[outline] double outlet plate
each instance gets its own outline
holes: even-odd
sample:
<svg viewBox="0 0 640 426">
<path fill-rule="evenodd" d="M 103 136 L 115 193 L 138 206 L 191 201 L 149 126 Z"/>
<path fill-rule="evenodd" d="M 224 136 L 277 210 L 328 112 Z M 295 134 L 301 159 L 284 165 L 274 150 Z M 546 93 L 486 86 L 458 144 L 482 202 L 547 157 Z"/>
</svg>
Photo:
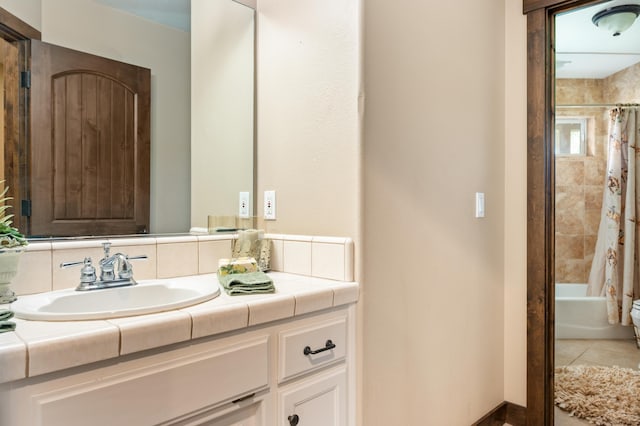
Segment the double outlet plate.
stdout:
<svg viewBox="0 0 640 426">
<path fill-rule="evenodd" d="M 276 220 L 276 193 L 274 190 L 264 191 L 264 220 Z M 251 212 L 250 192 L 239 192 L 239 217 L 245 219 L 250 218 Z"/>
</svg>

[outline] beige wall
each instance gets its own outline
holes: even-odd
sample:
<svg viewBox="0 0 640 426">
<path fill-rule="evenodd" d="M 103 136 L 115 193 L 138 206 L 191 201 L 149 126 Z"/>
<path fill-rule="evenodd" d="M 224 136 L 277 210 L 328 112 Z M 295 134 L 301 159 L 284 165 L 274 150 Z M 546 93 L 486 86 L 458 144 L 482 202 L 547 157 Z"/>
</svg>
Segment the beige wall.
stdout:
<svg viewBox="0 0 640 426">
<path fill-rule="evenodd" d="M 254 86 L 254 10 L 230 0 L 192 0 L 191 5 L 191 164 L 191 227 L 207 227 L 207 215 L 238 215 L 239 191 L 253 192 Z"/>
<path fill-rule="evenodd" d="M 333 102 L 353 106 L 356 85 L 339 74 L 351 45 L 327 46 L 309 39 L 316 19 L 348 26 L 327 13 L 315 16 L 312 7 L 286 9 L 286 1 L 264 0 L 259 3 L 258 92 L 259 190 L 278 190 L 278 220 L 267 225 L 284 232 L 354 236 L 361 222 L 364 227 L 363 244 L 356 243 L 357 254 L 364 259 L 362 282 L 363 338 L 364 424 L 470 424 L 503 400 L 526 405 L 526 24 L 519 1 L 461 1 L 447 5 L 391 4 L 387 2 L 367 2 L 364 8 L 365 47 L 363 72 L 366 86 L 364 152 L 364 207 L 357 217 L 359 146 L 348 123 L 354 113 L 342 118 L 348 124 L 338 127 L 329 107 Z M 463 7 L 469 11 L 462 19 L 463 32 L 452 31 L 437 15 Z M 473 219 L 473 197 L 476 190 L 487 193 L 487 218 Z M 334 94 L 334 86 L 341 77 L 348 97 L 343 99 Z M 310 207 L 309 200 L 330 201 L 331 209 Z M 333 52 L 332 65 L 326 65 L 327 52 Z M 338 34 L 339 30 L 327 28 L 328 33 Z"/>
<path fill-rule="evenodd" d="M 259 0 L 258 5 L 257 87 L 258 93 L 258 189 L 258 215 L 263 215 L 263 191 L 275 189 L 277 197 L 277 220 L 265 223 L 264 228 L 270 232 L 312 235 L 332 235 L 352 237 L 358 245 L 359 223 L 359 177 L 360 171 L 358 103 L 359 85 L 359 0 Z"/>
<path fill-rule="evenodd" d="M 362 0 L 259 0 L 257 12 L 257 210 L 258 217 L 263 217 L 263 194 L 265 190 L 275 190 L 277 201 L 277 221 L 258 221 L 258 227 L 274 233 L 351 237 L 355 241 L 355 279 L 360 280 L 363 251 L 361 240 L 362 217 L 361 212 L 361 107 Z M 361 392 L 363 361 L 358 353 L 358 396 Z M 358 316 L 361 328 L 365 295 L 361 294 Z M 358 330 L 358 341 L 362 342 L 363 334 Z"/>
<path fill-rule="evenodd" d="M 364 50 L 365 105 L 364 128 L 364 339 L 364 423 L 368 426 L 399 424 L 467 425 L 478 419 L 504 400 L 505 272 L 505 192 L 505 2 L 501 0 L 462 0 L 436 3 L 402 0 L 366 2 L 364 16 L 365 33 Z M 486 218 L 474 219 L 474 193 L 486 192 Z M 450 21 L 446 16 L 457 16 L 453 27 Z"/>
<path fill-rule="evenodd" d="M 41 0 L 0 0 L 0 6 L 30 25 L 36 29 L 41 31 Z"/>
<path fill-rule="evenodd" d="M 526 18 L 522 13 L 522 2 L 515 0 L 504 0 L 505 8 L 505 39 L 506 43 L 505 62 L 505 152 L 504 160 L 505 174 L 504 178 L 505 192 L 504 217 L 504 399 L 526 407 L 526 310 L 527 306 L 526 267 L 527 169 L 527 128 L 526 101 L 527 97 L 526 44 Z"/>
<path fill-rule="evenodd" d="M 151 147 L 151 209 L 150 232 L 183 232 L 189 229 L 190 167 L 189 149 L 190 137 L 190 102 L 189 98 L 190 76 L 189 33 L 151 22 L 87 0 L 42 0 L 26 2 L 21 8 L 15 7 L 17 15 L 34 27 L 41 28 L 43 41 L 150 68 L 152 76 Z M 14 2 L 5 1 L 8 10 L 12 6 Z M 41 7 L 41 18 L 37 12 Z"/>
</svg>

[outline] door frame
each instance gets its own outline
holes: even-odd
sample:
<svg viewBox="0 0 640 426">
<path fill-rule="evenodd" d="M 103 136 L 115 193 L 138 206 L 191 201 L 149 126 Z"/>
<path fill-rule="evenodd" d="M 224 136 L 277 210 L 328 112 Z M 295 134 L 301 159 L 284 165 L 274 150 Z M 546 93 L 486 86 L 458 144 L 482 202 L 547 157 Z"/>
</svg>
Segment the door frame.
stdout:
<svg viewBox="0 0 640 426">
<path fill-rule="evenodd" d="M 558 12 L 596 3 L 603 0 L 523 0 L 523 12 L 527 17 L 527 426 L 553 425 L 554 415 L 554 347 L 555 341 L 554 328 L 555 306 L 555 170 L 553 133 L 554 101 L 554 17 Z"/>
<path fill-rule="evenodd" d="M 29 114 L 30 95 L 28 89 L 21 86 L 18 90 L 17 120 L 5 116 L 5 164 L 9 164 L 8 170 L 9 190 L 7 195 L 13 199 L 9 202 L 12 206 L 13 225 L 26 234 L 28 233 L 28 219 L 22 216 L 21 201 L 29 198 L 26 182 L 22 178 L 27 175 L 29 165 L 27 157 L 28 147 L 30 139 L 28 118 Z M 3 8 L 0 8 L 0 38 L 18 46 L 18 73 L 29 69 L 29 39 L 41 40 L 41 33 Z"/>
</svg>

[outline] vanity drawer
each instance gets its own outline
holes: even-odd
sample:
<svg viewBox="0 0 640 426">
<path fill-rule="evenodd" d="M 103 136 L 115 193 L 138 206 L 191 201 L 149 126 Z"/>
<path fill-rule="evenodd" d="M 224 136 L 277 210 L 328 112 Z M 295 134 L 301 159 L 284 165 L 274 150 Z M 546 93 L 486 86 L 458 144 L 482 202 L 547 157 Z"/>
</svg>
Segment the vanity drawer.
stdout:
<svg viewBox="0 0 640 426">
<path fill-rule="evenodd" d="M 347 317 L 343 317 L 324 322 L 317 323 L 294 329 L 279 332 L 279 363 L 278 382 L 280 383 L 302 374 L 321 368 L 327 365 L 344 359 L 347 352 Z"/>
<path fill-rule="evenodd" d="M 33 390 L 32 395 L 27 401 L 28 410 L 16 410 L 15 415 L 34 415 L 33 421 L 16 418 L 11 424 L 61 426 L 84 425 L 107 426 L 120 424 L 135 425 L 163 424 L 177 418 L 244 398 L 254 393 L 267 389 L 269 385 L 268 373 L 269 347 L 268 335 L 247 340 L 238 340 L 222 345 L 218 342 L 205 343 L 201 346 L 176 350 L 174 356 L 169 352 L 146 358 L 142 361 L 131 361 L 132 366 L 121 371 L 123 366 L 108 367 L 104 370 L 95 372 L 88 380 L 80 380 L 75 386 L 63 383 L 58 387 L 47 385 L 52 389 Z"/>
</svg>

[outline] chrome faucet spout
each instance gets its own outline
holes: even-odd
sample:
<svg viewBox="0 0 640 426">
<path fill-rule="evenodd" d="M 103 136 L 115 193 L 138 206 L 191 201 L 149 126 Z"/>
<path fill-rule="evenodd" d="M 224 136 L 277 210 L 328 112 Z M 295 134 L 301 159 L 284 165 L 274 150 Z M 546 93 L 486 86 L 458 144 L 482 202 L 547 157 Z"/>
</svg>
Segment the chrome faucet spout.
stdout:
<svg viewBox="0 0 640 426">
<path fill-rule="evenodd" d="M 89 290 L 116 287 L 135 285 L 136 283 L 133 277 L 133 269 L 130 260 L 137 259 L 146 259 L 147 255 L 134 256 L 130 257 L 122 253 L 117 253 L 110 256 L 110 242 L 103 243 L 104 252 L 104 256 L 99 262 L 100 271 L 99 280 L 96 277 L 95 270 L 91 263 L 91 259 L 87 258 L 82 262 L 61 263 L 61 267 L 65 267 L 83 264 L 82 270 L 80 284 L 76 289 L 79 290 Z"/>
<path fill-rule="evenodd" d="M 101 280 L 129 279 L 132 278 L 133 273 L 133 269 L 128 257 L 128 256 L 122 253 L 117 253 L 101 260 L 100 265 L 102 269 Z"/>
</svg>

